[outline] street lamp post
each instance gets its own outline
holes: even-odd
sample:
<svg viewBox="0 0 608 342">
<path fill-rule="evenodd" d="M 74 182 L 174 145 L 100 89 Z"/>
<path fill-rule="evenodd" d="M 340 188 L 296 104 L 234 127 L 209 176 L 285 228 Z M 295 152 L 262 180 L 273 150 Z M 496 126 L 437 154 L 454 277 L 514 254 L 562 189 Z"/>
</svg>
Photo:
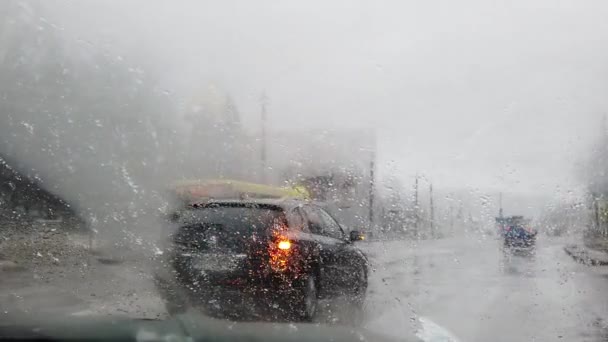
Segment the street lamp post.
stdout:
<svg viewBox="0 0 608 342">
<path fill-rule="evenodd" d="M 376 147 L 376 137 L 375 132 L 372 136 L 373 146 L 370 148 L 361 148 L 359 151 L 370 152 L 369 167 L 369 183 L 368 206 L 368 216 L 369 226 L 370 232 L 374 226 L 374 213 L 375 191 L 375 181 Z"/>
<path fill-rule="evenodd" d="M 268 98 L 264 92 L 263 92 L 260 99 L 261 105 L 261 140 L 260 142 L 261 146 L 260 150 L 261 156 L 260 154 L 261 162 L 261 174 L 260 176 L 263 183 L 267 183 L 267 178 L 266 174 L 267 170 L 267 141 L 266 143 L 267 137 L 266 127 L 267 123 L 267 110 Z"/>
<path fill-rule="evenodd" d="M 374 171 L 375 167 L 375 151 L 373 148 L 371 152 L 370 165 L 370 172 L 369 201 L 369 219 L 370 229 L 373 229 L 374 225 L 374 199 L 375 177 Z"/>
<path fill-rule="evenodd" d="M 431 182 L 429 190 L 430 202 L 430 229 L 431 237 L 434 238 L 436 234 L 435 235 L 434 216 L 434 212 L 433 193 L 433 186 Z"/>
</svg>

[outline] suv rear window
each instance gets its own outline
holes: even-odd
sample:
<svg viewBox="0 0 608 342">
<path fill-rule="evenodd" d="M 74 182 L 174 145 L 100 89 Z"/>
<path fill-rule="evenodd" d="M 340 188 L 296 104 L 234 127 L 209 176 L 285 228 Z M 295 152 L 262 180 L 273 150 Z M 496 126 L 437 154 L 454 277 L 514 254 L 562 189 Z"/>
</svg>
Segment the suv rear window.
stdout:
<svg viewBox="0 0 608 342">
<path fill-rule="evenodd" d="M 183 214 L 179 222 L 179 228 L 175 238 L 176 242 L 187 244 L 203 248 L 209 247 L 207 239 L 211 236 L 219 237 L 220 244 L 226 247 L 234 247 L 241 245 L 253 236 L 266 237 L 273 225 L 286 225 L 285 213 L 280 208 L 272 207 L 221 205 L 215 205 L 191 210 Z"/>
</svg>

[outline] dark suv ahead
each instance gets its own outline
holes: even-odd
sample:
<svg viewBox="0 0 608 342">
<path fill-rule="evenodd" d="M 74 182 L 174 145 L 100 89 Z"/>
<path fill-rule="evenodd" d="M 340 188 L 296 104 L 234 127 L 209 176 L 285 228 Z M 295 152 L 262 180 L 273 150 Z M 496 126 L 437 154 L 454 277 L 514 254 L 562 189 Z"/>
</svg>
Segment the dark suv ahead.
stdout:
<svg viewBox="0 0 608 342">
<path fill-rule="evenodd" d="M 164 295 L 169 313 L 179 312 L 191 306 L 197 306 L 211 311 L 236 305 L 237 310 L 244 310 L 249 306 L 245 298 L 253 299 L 256 305 L 262 303 L 270 310 L 277 311 L 290 319 L 310 320 L 316 315 L 318 299 L 345 295 L 360 305 L 364 300 L 367 287 L 368 265 L 366 257 L 352 242 L 363 238 L 356 232 L 352 232 L 348 238 L 336 220 L 322 208 L 307 202 L 291 200 L 240 200 L 236 201 L 214 201 L 192 206 L 173 217 L 173 228 L 168 236 L 166 250 L 157 269 L 156 277 L 159 288 Z"/>
</svg>

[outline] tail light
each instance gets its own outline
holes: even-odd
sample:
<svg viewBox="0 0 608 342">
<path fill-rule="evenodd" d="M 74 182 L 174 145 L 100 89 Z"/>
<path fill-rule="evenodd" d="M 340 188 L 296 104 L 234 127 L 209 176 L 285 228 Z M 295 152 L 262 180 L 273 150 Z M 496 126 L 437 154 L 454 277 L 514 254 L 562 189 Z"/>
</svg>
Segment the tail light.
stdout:
<svg viewBox="0 0 608 342">
<path fill-rule="evenodd" d="M 291 248 L 291 243 L 289 240 L 285 239 L 281 240 L 277 243 L 277 248 L 280 250 L 290 250 Z"/>
<path fill-rule="evenodd" d="M 277 272 L 281 272 L 287 270 L 289 266 L 288 262 L 293 251 L 292 248 L 293 246 L 290 240 L 284 237 L 279 237 L 269 244 L 269 263 L 272 270 Z"/>
<path fill-rule="evenodd" d="M 287 227 L 282 224 L 275 224 L 272 230 L 272 238 L 268 246 L 269 258 L 269 264 L 272 270 L 276 272 L 281 272 L 286 271 L 289 267 L 289 261 L 294 251 L 293 250 L 294 245 L 288 237 L 286 233 Z"/>
</svg>

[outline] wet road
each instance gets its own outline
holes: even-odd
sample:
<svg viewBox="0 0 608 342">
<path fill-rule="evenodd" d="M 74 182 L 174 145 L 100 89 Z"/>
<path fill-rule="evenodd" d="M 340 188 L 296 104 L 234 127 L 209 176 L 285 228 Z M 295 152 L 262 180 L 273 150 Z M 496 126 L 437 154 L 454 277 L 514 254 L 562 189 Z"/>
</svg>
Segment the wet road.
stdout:
<svg viewBox="0 0 608 342">
<path fill-rule="evenodd" d="M 563 246 L 569 241 L 539 237 L 536 255 L 524 256 L 504 254 L 498 241 L 460 238 L 412 243 L 404 242 L 375 243 L 368 247 L 376 268 L 371 284 L 366 311 L 366 327 L 372 330 L 381 331 L 399 336 L 417 329 L 418 317 L 426 317 L 451 332 L 462 341 L 607 341 L 606 327 L 608 316 L 608 267 L 588 267 L 577 263 L 564 253 Z"/>
<path fill-rule="evenodd" d="M 462 341 L 605 341 L 608 312 L 608 267 L 589 267 L 577 263 L 564 253 L 563 246 L 570 241 L 540 237 L 538 243 L 536 256 L 521 256 L 504 254 L 497 240 L 458 238 L 419 242 L 403 241 L 360 243 L 369 255 L 373 266 L 362 325 L 367 329 L 401 338 L 413 336 L 419 325 L 420 316 L 448 330 Z M 137 260 L 129 260 L 116 264 L 101 264 L 92 260 L 82 260 L 87 266 L 59 266 L 50 271 L 38 270 L 3 274 L 0 283 L 0 305 L 5 315 L 20 311 L 55 314 L 60 313 L 75 315 L 122 315 L 147 318 L 164 317 L 165 313 L 163 306 L 155 291 L 147 266 Z M 339 301 L 325 303 L 318 322 L 336 324 L 351 324 L 351 312 L 340 305 Z"/>
</svg>

